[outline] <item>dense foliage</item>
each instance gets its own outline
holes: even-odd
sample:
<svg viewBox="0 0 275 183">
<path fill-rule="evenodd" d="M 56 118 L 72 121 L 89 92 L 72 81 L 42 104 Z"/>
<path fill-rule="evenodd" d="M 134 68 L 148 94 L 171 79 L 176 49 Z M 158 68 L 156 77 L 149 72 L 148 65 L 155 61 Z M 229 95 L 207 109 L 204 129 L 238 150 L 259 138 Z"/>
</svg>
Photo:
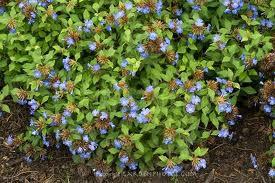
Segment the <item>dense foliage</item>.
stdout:
<svg viewBox="0 0 275 183">
<path fill-rule="evenodd" d="M 10 146 L 18 147 L 26 153 L 26 160 L 30 161 L 34 158 L 44 158 L 48 148 L 66 145 L 76 162 L 91 161 L 97 171 L 95 175 L 101 176 L 108 166 L 116 166 L 117 172 L 124 169 L 135 170 L 150 170 L 161 167 L 167 175 L 174 175 L 182 170 L 181 162 L 190 161 L 196 171 L 206 167 L 206 160 L 202 157 L 208 152 L 203 142 L 214 136 L 231 139 L 234 134 L 230 132 L 230 128 L 240 117 L 236 104 L 239 95 L 252 95 L 261 92 L 258 98 L 263 110 L 274 117 L 274 42 L 275 1 L 256 0 L 248 2 L 241 0 L 189 0 L 185 1 L 137 0 L 131 1 L 105 0 L 40 0 L 15 1 L 0 0 L 0 53 L 1 57 L 0 68 L 3 87 L 0 99 L 10 96 L 21 105 L 28 105 L 32 116 L 27 132 L 16 137 L 10 136 L 7 141 Z M 9 112 L 8 106 L 2 103 L 2 111 Z M 270 169 L 270 176 L 275 176 L 275 169 Z M 269 153 L 274 157 L 274 147 Z"/>
</svg>

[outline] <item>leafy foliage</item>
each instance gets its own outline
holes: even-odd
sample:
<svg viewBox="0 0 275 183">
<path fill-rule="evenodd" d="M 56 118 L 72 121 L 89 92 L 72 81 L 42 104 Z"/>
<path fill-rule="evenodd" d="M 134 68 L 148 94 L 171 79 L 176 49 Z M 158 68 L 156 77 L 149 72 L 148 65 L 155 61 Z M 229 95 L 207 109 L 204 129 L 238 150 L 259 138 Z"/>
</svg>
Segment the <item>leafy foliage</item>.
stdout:
<svg viewBox="0 0 275 183">
<path fill-rule="evenodd" d="M 254 84 L 259 81 L 258 63 L 272 51 L 274 42 L 273 31 L 275 1 L 254 1 L 246 4 L 242 0 L 236 1 L 172 1 L 142 0 L 128 1 L 76 0 L 66 1 L 62 0 L 46 1 L 31 0 L 18 2 L 0 1 L 0 53 L 1 57 L 0 68 L 5 85 L 0 96 L 1 101 L 10 94 L 14 100 L 23 105 L 29 105 L 32 118 L 27 132 L 16 137 L 15 144 L 27 153 L 28 160 L 45 156 L 46 148 L 55 145 L 58 149 L 62 143 L 69 148 L 75 161 L 81 162 L 98 160 L 105 165 L 115 165 L 118 171 L 128 168 L 134 171 L 138 168 L 142 170 L 162 167 L 167 175 L 174 175 L 181 170 L 180 164 L 184 161 L 192 161 L 195 169 L 206 168 L 206 162 L 202 157 L 208 152 L 202 143 L 212 136 L 232 137 L 229 131 L 229 124 L 233 124 L 240 117 L 236 104 L 239 94 L 245 93 L 249 95 L 257 93 L 258 87 Z M 2 111 L 9 112 L 8 106 L 1 103 Z M 98 175 L 105 170 L 98 168 Z"/>
</svg>

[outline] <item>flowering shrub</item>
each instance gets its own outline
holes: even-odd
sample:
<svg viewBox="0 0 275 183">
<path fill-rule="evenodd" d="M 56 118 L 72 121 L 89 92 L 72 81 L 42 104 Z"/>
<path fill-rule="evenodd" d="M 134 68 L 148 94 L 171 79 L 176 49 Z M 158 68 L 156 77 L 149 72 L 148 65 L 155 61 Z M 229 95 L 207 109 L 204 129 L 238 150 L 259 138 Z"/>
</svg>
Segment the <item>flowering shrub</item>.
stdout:
<svg viewBox="0 0 275 183">
<path fill-rule="evenodd" d="M 105 170 L 103 165 L 116 166 L 117 171 L 153 169 L 159 167 L 169 176 L 175 175 L 182 170 L 181 162 L 190 160 L 196 172 L 206 167 L 206 160 L 202 157 L 208 152 L 202 143 L 212 136 L 218 136 L 224 138 L 232 138 L 229 128 L 240 118 L 236 104 L 239 93 L 256 94 L 256 89 L 252 83 L 259 80 L 257 68 L 258 62 L 265 58 L 272 50 L 274 41 L 272 35 L 274 16 L 275 1 L 253 1 L 249 3 L 241 0 L 207 1 L 202 0 L 174 1 L 149 0 L 121 1 L 116 0 L 104 1 L 73 0 L 69 1 L 59 0 L 30 0 L 13 2 L 6 0 L 0 0 L 0 46 L 1 62 L 0 67 L 5 85 L 2 90 L 1 99 L 9 95 L 21 105 L 28 105 L 32 116 L 27 132 L 15 137 L 9 136 L 7 142 L 11 146 L 21 148 L 26 154 L 26 160 L 30 161 L 34 158 L 44 158 L 48 147 L 67 146 L 76 162 L 93 161 L 96 166 L 96 176 L 102 176 Z M 274 103 L 274 92 L 264 100 L 270 103 L 263 108 L 270 111 Z M 1 104 L 2 110 L 9 112 L 8 105 Z M 274 90 L 274 81 L 268 81 L 272 85 Z"/>
</svg>

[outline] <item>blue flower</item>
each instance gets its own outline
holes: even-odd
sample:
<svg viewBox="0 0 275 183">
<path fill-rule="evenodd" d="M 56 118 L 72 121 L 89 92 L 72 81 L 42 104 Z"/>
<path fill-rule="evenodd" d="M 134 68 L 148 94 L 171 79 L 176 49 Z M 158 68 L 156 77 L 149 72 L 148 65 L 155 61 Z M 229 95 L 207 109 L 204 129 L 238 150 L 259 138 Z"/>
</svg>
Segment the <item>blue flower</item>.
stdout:
<svg viewBox="0 0 275 183">
<path fill-rule="evenodd" d="M 170 144 L 174 143 L 173 142 L 173 139 L 169 137 L 165 138 L 164 137 L 163 143 L 167 145 Z"/>
<path fill-rule="evenodd" d="M 149 93 L 153 92 L 154 89 L 153 86 L 149 85 L 151 86 L 146 87 L 146 90 L 145 91 Z"/>
<path fill-rule="evenodd" d="M 88 142 L 89 142 L 89 136 L 87 135 L 85 135 L 82 137 L 83 141 Z"/>
<path fill-rule="evenodd" d="M 125 155 L 123 155 L 119 158 L 120 160 L 120 162 L 125 164 L 126 163 L 129 161 L 129 157 Z"/>
<path fill-rule="evenodd" d="M 167 176 L 173 176 L 177 174 L 182 171 L 182 167 L 177 165 L 173 165 L 175 166 L 167 166 L 162 169 Z"/>
<path fill-rule="evenodd" d="M 72 145 L 72 141 L 68 140 L 64 140 L 63 143 L 65 145 L 69 147 L 73 146 Z"/>
<path fill-rule="evenodd" d="M 128 10 L 132 9 L 133 5 L 132 2 L 126 2 L 125 5 L 125 9 Z"/>
<path fill-rule="evenodd" d="M 123 97 L 120 99 L 120 104 L 123 106 L 127 106 L 129 104 L 129 100 L 127 98 Z"/>
<path fill-rule="evenodd" d="M 91 157 L 91 152 L 84 152 L 80 154 L 80 157 L 83 159 L 90 159 Z"/>
<path fill-rule="evenodd" d="M 195 25 L 200 27 L 204 25 L 204 23 L 202 19 L 198 18 L 197 20 L 196 18 Z"/>
<path fill-rule="evenodd" d="M 67 36 L 66 41 L 69 47 L 75 44 L 75 42 L 73 38 L 69 37 L 68 38 Z"/>
<path fill-rule="evenodd" d="M 99 115 L 100 111 L 96 109 L 95 108 L 92 112 L 92 115 L 95 117 Z"/>
<path fill-rule="evenodd" d="M 8 145 L 12 145 L 14 141 L 14 139 L 12 135 L 9 135 L 6 141 L 6 142 Z"/>
<path fill-rule="evenodd" d="M 120 140 L 116 139 L 114 141 L 114 145 L 116 149 L 121 149 L 122 148 L 122 144 Z"/>
<path fill-rule="evenodd" d="M 96 48 L 96 44 L 97 43 L 93 42 L 89 44 L 89 47 L 90 51 L 95 51 L 97 47 Z"/>
<path fill-rule="evenodd" d="M 218 106 L 218 108 L 219 112 L 223 112 L 230 113 L 232 112 L 232 108 L 231 104 L 227 102 L 222 102 L 224 103 L 220 103 Z"/>
<path fill-rule="evenodd" d="M 5 8 L 4 7 L 0 7 L 0 15 L 4 13 L 5 12 Z"/>
<path fill-rule="evenodd" d="M 263 106 L 264 112 L 269 113 L 270 113 L 272 109 L 270 105 L 266 104 Z"/>
<path fill-rule="evenodd" d="M 251 162 L 254 168 L 257 169 L 258 169 L 258 167 L 256 157 L 251 154 L 250 155 Z"/>
<path fill-rule="evenodd" d="M 107 134 L 108 130 L 107 132 L 107 129 L 103 128 L 100 129 L 100 134 L 103 135 Z"/>
<path fill-rule="evenodd" d="M 157 34 L 155 32 L 151 32 L 149 35 L 149 39 L 154 41 L 155 40 L 157 39 Z"/>
<path fill-rule="evenodd" d="M 271 105 L 275 105 L 275 97 L 271 96 L 268 100 L 269 104 Z"/>
<path fill-rule="evenodd" d="M 28 104 L 33 111 L 37 110 L 39 107 L 39 106 L 38 102 L 33 99 L 29 101 Z"/>
<path fill-rule="evenodd" d="M 194 104 L 190 104 L 190 103 L 186 105 L 186 113 L 187 111 L 190 115 L 191 114 L 195 112 L 195 105 Z"/>
<path fill-rule="evenodd" d="M 194 95 L 191 97 L 191 103 L 195 105 L 199 104 L 201 101 L 201 100 L 198 96 Z"/>
<path fill-rule="evenodd" d="M 145 14 L 151 13 L 150 12 L 150 8 L 147 6 L 142 7 L 138 6 L 137 8 L 137 12 L 139 12 Z"/>
<path fill-rule="evenodd" d="M 117 21 L 123 17 L 125 16 L 125 12 L 124 11 L 120 11 L 114 14 L 114 19 Z"/>
<path fill-rule="evenodd" d="M 32 160 L 30 156 L 26 156 L 23 158 L 27 163 L 31 163 L 32 161 Z"/>
<path fill-rule="evenodd" d="M 225 138 L 229 136 L 229 132 L 228 129 L 224 128 L 222 129 L 218 132 L 218 137 Z"/>
<path fill-rule="evenodd" d="M 162 10 L 162 7 L 163 5 L 161 0 L 160 0 L 155 4 L 155 8 L 158 15 L 160 15 Z"/>
<path fill-rule="evenodd" d="M 142 115 L 146 116 L 150 114 L 150 109 L 148 108 L 143 108 L 141 112 Z"/>
<path fill-rule="evenodd" d="M 108 114 L 105 112 L 101 112 L 100 118 L 101 120 L 105 120 L 108 119 Z"/>
<path fill-rule="evenodd" d="M 76 130 L 79 134 L 83 134 L 84 133 L 84 129 L 82 127 L 78 126 L 77 125 Z"/>
<path fill-rule="evenodd" d="M 46 140 L 46 136 L 43 135 L 42 138 L 43 144 L 47 147 L 49 147 L 50 144 L 49 141 Z"/>
<path fill-rule="evenodd" d="M 92 20 L 85 20 L 84 25 L 86 28 L 90 28 L 94 25 L 93 24 Z"/>
<path fill-rule="evenodd" d="M 268 174 L 271 178 L 274 178 L 275 176 L 275 169 L 271 168 L 270 169 L 269 171 Z"/>
<path fill-rule="evenodd" d="M 102 171 L 98 170 L 96 170 L 95 175 L 97 177 L 103 177 L 104 175 L 104 173 Z"/>
<path fill-rule="evenodd" d="M 204 168 L 205 169 L 207 165 L 206 164 L 206 160 L 204 159 L 200 159 L 195 165 L 195 170 L 198 171 L 202 168 Z"/>
<path fill-rule="evenodd" d="M 126 68 L 128 64 L 128 61 L 127 60 L 123 60 L 121 64 L 121 65 L 122 68 Z"/>
<path fill-rule="evenodd" d="M 92 141 L 91 143 L 90 141 L 90 144 L 88 146 L 91 151 L 95 151 L 97 149 L 98 145 L 97 143 Z"/>
<path fill-rule="evenodd" d="M 39 70 L 36 69 L 34 72 L 34 77 L 37 78 L 41 78 L 42 74 Z"/>
<path fill-rule="evenodd" d="M 138 163 L 134 162 L 132 162 L 128 164 L 129 169 L 132 170 L 136 170 L 138 167 Z"/>
<path fill-rule="evenodd" d="M 92 70 L 95 72 L 99 71 L 101 68 L 102 67 L 98 64 L 96 64 L 92 66 Z"/>
<path fill-rule="evenodd" d="M 64 110 L 63 115 L 66 117 L 70 117 L 71 116 L 71 112 L 67 110 Z"/>
</svg>

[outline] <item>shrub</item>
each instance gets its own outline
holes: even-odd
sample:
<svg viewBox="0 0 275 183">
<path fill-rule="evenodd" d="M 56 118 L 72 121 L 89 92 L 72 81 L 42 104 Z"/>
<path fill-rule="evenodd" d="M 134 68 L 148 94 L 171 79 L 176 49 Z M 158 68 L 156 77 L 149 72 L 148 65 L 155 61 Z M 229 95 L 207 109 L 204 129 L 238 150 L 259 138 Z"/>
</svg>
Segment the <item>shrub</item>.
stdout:
<svg viewBox="0 0 275 183">
<path fill-rule="evenodd" d="M 48 1 L 31 0 L 14 2 L 1 1 L 0 44 L 1 62 L 0 67 L 5 85 L 2 90 L 1 99 L 9 95 L 18 103 L 29 106 L 32 117 L 27 132 L 16 137 L 9 137 L 10 145 L 21 148 L 26 154 L 27 160 L 44 157 L 49 146 L 59 148 L 62 144 L 68 147 L 76 162 L 94 161 L 116 166 L 117 172 L 127 168 L 131 170 L 143 170 L 161 167 L 167 175 L 173 175 L 181 171 L 182 161 L 191 161 L 195 170 L 207 167 L 203 156 L 208 152 L 203 142 L 213 136 L 231 138 L 233 134 L 229 130 L 229 126 L 234 124 L 240 116 L 236 104 L 239 93 L 254 94 L 258 88 L 251 84 L 259 81 L 257 65 L 272 49 L 272 36 L 275 1 L 246 3 L 242 1 L 176 1 L 168 0 L 164 2 L 155 0 L 115 1 L 62 0 Z M 3 111 L 9 112 L 8 105 L 1 104 Z M 97 167 L 99 177 L 104 170 Z"/>
</svg>

